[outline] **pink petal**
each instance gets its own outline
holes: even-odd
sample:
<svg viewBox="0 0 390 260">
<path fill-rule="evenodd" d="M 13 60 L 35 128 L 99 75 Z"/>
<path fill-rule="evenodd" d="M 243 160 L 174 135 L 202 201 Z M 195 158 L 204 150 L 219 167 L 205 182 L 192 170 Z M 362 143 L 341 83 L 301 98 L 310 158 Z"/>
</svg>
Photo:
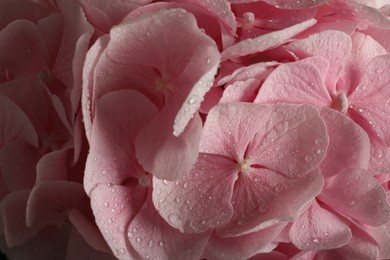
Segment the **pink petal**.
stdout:
<svg viewBox="0 0 390 260">
<path fill-rule="evenodd" d="M 296 35 L 305 30 L 316 23 L 316 19 L 311 19 L 292 26 L 282 30 L 269 33 L 252 39 L 247 39 L 240 42 L 224 50 L 222 54 L 223 59 L 231 59 L 255 53 L 264 51 L 278 46 L 284 43 L 291 38 Z"/>
<path fill-rule="evenodd" d="M 316 258 L 317 259 L 325 260 L 326 259 L 363 259 L 372 260 L 379 259 L 379 250 L 378 246 L 374 240 L 364 231 L 360 229 L 356 226 L 352 225 L 351 227 L 352 233 L 352 238 L 350 242 L 346 245 L 340 248 L 335 249 L 331 250 L 326 250 L 318 252 Z"/>
<path fill-rule="evenodd" d="M 237 177 L 238 167 L 233 161 L 221 156 L 201 153 L 191 172 L 190 172 L 174 182 L 161 181 L 155 178 L 153 180 L 153 202 L 160 215 L 172 226 L 178 229 L 182 232 L 191 233 L 198 233 L 207 231 L 213 228 L 222 226 L 228 222 L 233 213 L 231 201 L 234 183 Z"/>
<path fill-rule="evenodd" d="M 9 143 L 3 146 L 0 150 L 0 162 L 2 170 L 2 177 L 6 183 L 10 190 L 15 191 L 23 189 L 31 189 L 34 185 L 36 178 L 36 165 L 40 158 L 43 154 L 43 149 L 39 149 L 34 147 L 27 144 L 23 141 L 19 139 Z"/>
<path fill-rule="evenodd" d="M 384 189 L 380 184 L 370 173 L 363 169 L 346 169 L 331 178 L 327 179 L 323 190 L 319 197 L 319 199 L 338 211 L 353 217 L 364 223 L 374 226 L 382 225 L 390 220 L 390 209 Z"/>
<path fill-rule="evenodd" d="M 279 0 L 263 0 L 266 2 L 278 8 L 289 9 L 299 9 L 310 8 L 321 5 L 327 2 L 326 0 L 305 0 L 299 1 Z"/>
<path fill-rule="evenodd" d="M 69 220 L 74 227 L 77 231 L 83 238 L 88 245 L 96 250 L 104 252 L 110 253 L 110 249 L 107 244 L 102 235 L 98 229 L 94 221 L 88 220 L 85 215 L 84 215 L 77 209 L 73 209 L 69 211 Z"/>
<path fill-rule="evenodd" d="M 83 115 L 85 131 L 86 131 L 86 136 L 89 141 L 92 129 L 92 122 L 93 116 L 92 109 L 94 101 L 93 98 L 93 86 L 96 81 L 94 73 L 94 70 L 104 49 L 107 45 L 109 38 L 107 37 L 100 37 L 94 44 L 87 53 L 83 69 L 83 76 L 82 95 L 81 99 Z"/>
<path fill-rule="evenodd" d="M 281 102 L 296 103 L 311 104 L 319 106 L 329 106 L 332 104 L 332 100 L 326 87 L 324 84 L 324 80 L 318 68 L 304 61 L 291 63 L 282 65 L 273 71 L 263 84 L 254 102 L 260 103 Z"/>
<path fill-rule="evenodd" d="M 44 226 L 50 224 L 59 225 L 63 224 L 67 217 L 66 215 L 69 210 L 76 207 L 82 198 L 86 195 L 81 184 L 73 182 L 63 181 L 43 181 L 34 186 L 27 202 L 26 217 L 26 225 L 30 227 L 37 224 L 34 223 L 43 223 L 39 225 Z"/>
<path fill-rule="evenodd" d="M 0 211 L 2 219 L 4 226 L 4 231 L 5 239 L 7 243 L 8 247 L 12 247 L 21 245 L 36 235 L 43 226 L 35 225 L 30 228 L 26 226 L 26 206 L 30 191 L 26 190 L 21 190 L 8 194 L 1 202 Z"/>
<path fill-rule="evenodd" d="M 248 79 L 244 81 L 237 81 L 229 85 L 225 90 L 221 99 L 220 98 L 220 103 L 246 102 L 252 103 L 255 98 L 256 98 L 258 91 L 259 88 L 261 84 L 261 80 L 259 79 L 255 79 L 251 78 L 253 79 Z"/>
<path fill-rule="evenodd" d="M 329 70 L 327 74 L 326 81 L 328 87 L 331 91 L 335 91 L 337 81 L 343 70 L 345 61 L 351 50 L 351 40 L 348 35 L 340 31 L 332 31 L 330 30 L 310 35 L 309 37 L 295 41 L 287 45 L 286 48 L 292 51 L 301 59 L 313 56 L 318 56 L 326 58 L 329 63 Z"/>
<path fill-rule="evenodd" d="M 247 259 L 257 254 L 267 252 L 273 250 L 275 246 L 272 242 L 278 234 L 279 234 L 286 224 L 285 223 L 281 223 L 256 232 L 241 236 L 237 237 L 233 237 L 225 238 L 219 237 L 214 233 L 211 237 L 205 250 L 203 257 L 207 259 L 226 259 L 227 256 L 230 259 Z"/>
<path fill-rule="evenodd" d="M 35 24 L 25 20 L 18 20 L 11 23 L 0 32 L 0 50 L 2 50 L 0 54 L 0 68 L 6 68 L 16 77 L 23 77 L 31 75 L 34 75 L 43 69 L 47 69 L 46 61 L 47 56 L 45 44 Z"/>
<path fill-rule="evenodd" d="M 367 169 L 369 163 L 370 153 L 370 142 L 367 135 L 363 129 L 358 126 L 355 122 L 345 115 L 333 109 L 327 108 L 322 108 L 319 112 L 327 127 L 327 132 L 329 136 L 329 146 L 325 157 L 320 166 L 321 172 L 324 177 L 327 178 L 331 177 L 339 173 L 346 168 L 358 168 Z"/>
<path fill-rule="evenodd" d="M 50 14 L 49 10 L 42 5 L 31 1 L 19 0 L 15 0 L 11 1 L 2 1 L 0 5 L 0 30 L 4 29 L 7 25 L 16 20 L 22 19 L 32 21 L 30 22 L 37 23 L 41 19 L 45 17 Z"/>
<path fill-rule="evenodd" d="M 388 172 L 390 169 L 390 147 L 385 145 L 384 145 L 377 140 L 373 139 L 371 139 L 371 148 L 370 153 L 371 157 L 370 158 L 369 170 L 371 170 L 379 172 Z"/>
<path fill-rule="evenodd" d="M 386 50 L 377 42 L 369 36 L 358 32 L 354 32 L 351 36 L 352 42 L 352 50 L 346 62 L 343 74 L 337 87 L 339 91 L 343 91 L 348 94 L 352 92 L 359 84 L 361 82 L 368 65 L 371 60 L 377 56 L 387 54 Z"/>
<path fill-rule="evenodd" d="M 137 259 L 137 254 L 134 250 L 128 243 L 128 238 L 127 231 L 131 220 L 136 216 L 145 200 L 147 195 L 147 189 L 140 186 L 127 186 L 107 184 L 99 184 L 91 193 L 91 206 L 99 229 L 114 254 L 121 259 Z"/>
<path fill-rule="evenodd" d="M 66 260 L 81 259 L 107 260 L 114 260 L 116 259 L 112 254 L 103 252 L 98 249 L 95 249 L 89 246 L 84 239 L 84 238 L 79 235 L 75 229 L 71 229 L 66 250 Z"/>
<path fill-rule="evenodd" d="M 380 258 L 382 259 L 386 259 L 390 258 L 390 249 L 388 246 L 390 243 L 390 221 L 385 224 L 381 226 L 377 227 L 366 226 L 366 228 L 370 235 L 375 239 L 379 246 L 380 252 Z"/>
<path fill-rule="evenodd" d="M 154 258 L 177 259 L 200 259 L 212 231 L 198 234 L 193 234 L 183 233 L 172 227 L 159 215 L 152 202 L 152 194 L 150 192 L 143 207 L 131 222 L 128 228 L 128 239 L 130 243 L 138 253 L 142 259 Z"/>
<path fill-rule="evenodd" d="M 253 111 L 249 120 L 254 121 L 253 117 L 260 118 L 261 112 L 262 122 L 256 126 L 257 133 L 248 145 L 246 156 L 251 157 L 250 164 L 257 165 L 274 171 L 286 177 L 298 177 L 303 175 L 314 168 L 323 160 L 329 141 L 324 122 L 319 116 L 318 112 L 314 107 L 303 105 L 296 105 L 278 104 L 274 105 L 259 105 L 263 110 Z M 246 128 L 240 128 L 241 131 Z"/>
<path fill-rule="evenodd" d="M 386 28 L 386 29 L 390 28 L 390 19 L 380 12 L 380 11 L 373 7 L 362 4 L 357 1 L 345 1 L 345 2 L 341 4 L 345 5 L 346 7 L 341 6 L 341 8 L 345 9 L 347 11 L 351 12 L 351 13 L 356 20 L 360 20 L 364 22 L 365 23 L 369 22 L 368 23 L 373 25 L 376 27 Z"/>
<path fill-rule="evenodd" d="M 84 184 L 87 194 L 98 183 L 109 183 L 120 184 L 130 177 L 137 177 L 138 173 L 142 175 L 143 170 L 139 165 L 135 157 L 134 144 L 136 136 L 145 123 L 153 117 L 157 111 L 155 107 L 145 96 L 138 92 L 130 89 L 126 89 L 108 93 L 101 97 L 96 103 L 95 119 L 92 128 L 92 133 L 90 139 L 90 150 L 86 165 Z"/>
<path fill-rule="evenodd" d="M 389 116 L 387 116 L 390 112 L 390 90 L 388 87 L 390 80 L 390 76 L 386 68 L 390 68 L 390 55 L 383 55 L 375 58 L 368 64 L 367 71 L 365 75 L 365 78 L 350 96 L 350 102 L 353 107 L 369 124 L 363 125 L 363 128 L 374 132 L 376 136 L 370 136 L 374 138 L 379 137 L 386 145 L 390 146 Z M 357 122 L 360 124 L 366 124 L 363 122 Z"/>
<path fill-rule="evenodd" d="M 347 224 L 330 212 L 321 207 L 314 199 L 311 205 L 293 224 L 290 230 L 290 237 L 295 246 L 304 251 L 317 250 L 323 250 L 341 247 L 349 242 L 352 236 L 351 231 Z"/>
<path fill-rule="evenodd" d="M 68 178 L 67 173 L 68 162 L 67 157 L 70 151 L 69 147 L 68 149 L 64 149 L 58 150 L 45 154 L 38 162 L 36 166 L 36 182 L 39 183 L 40 181 L 67 180 Z"/>
<path fill-rule="evenodd" d="M 0 137 L 0 147 L 2 147 L 6 144 L 18 138 L 24 139 L 27 143 L 34 146 L 38 146 L 38 137 L 36 132 L 31 122 L 24 112 L 14 103 L 6 97 L 0 94 L 0 115 L 1 113 L 0 122 L 1 126 Z"/>
<path fill-rule="evenodd" d="M 234 210 L 234 214 L 229 223 L 222 227 L 217 229 L 217 234 L 221 236 L 236 236 L 246 234 L 263 229 L 281 221 L 292 221 L 296 219 L 302 207 L 320 193 L 323 184 L 323 180 L 318 169 L 312 171 L 301 177 L 289 178 L 270 170 L 260 169 L 254 169 L 246 176 L 241 175 L 235 183 L 232 201 Z"/>
</svg>

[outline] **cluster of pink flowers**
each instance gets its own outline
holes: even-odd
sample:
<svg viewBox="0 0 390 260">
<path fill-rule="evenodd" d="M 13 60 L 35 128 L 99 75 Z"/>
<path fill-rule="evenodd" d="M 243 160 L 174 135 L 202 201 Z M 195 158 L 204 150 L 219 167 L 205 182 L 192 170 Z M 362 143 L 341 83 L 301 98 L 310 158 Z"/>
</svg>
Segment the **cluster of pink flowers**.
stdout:
<svg viewBox="0 0 390 260">
<path fill-rule="evenodd" d="M 194 259 L 308 260 L 317 259 L 390 259 L 390 1 L 386 0 L 15 0 L 0 0 L 0 249 L 10 259 Z"/>
</svg>

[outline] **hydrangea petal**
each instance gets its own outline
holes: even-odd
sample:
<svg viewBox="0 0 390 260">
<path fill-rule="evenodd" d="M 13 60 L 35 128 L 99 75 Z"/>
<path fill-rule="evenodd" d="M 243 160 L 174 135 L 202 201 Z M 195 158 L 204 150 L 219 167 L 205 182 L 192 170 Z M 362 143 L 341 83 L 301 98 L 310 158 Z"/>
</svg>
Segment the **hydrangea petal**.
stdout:
<svg viewBox="0 0 390 260">
<path fill-rule="evenodd" d="M 267 252 L 274 249 L 275 246 L 272 242 L 286 225 L 286 223 L 280 223 L 262 230 L 245 235 L 237 237 L 229 237 L 225 238 L 219 237 L 214 233 L 211 237 L 205 250 L 203 257 L 207 259 L 226 259 L 227 256 L 230 259 L 247 259 L 257 254 Z"/>
<path fill-rule="evenodd" d="M 370 142 L 366 133 L 366 132 L 347 116 L 333 109 L 327 108 L 322 108 L 319 112 L 327 127 L 327 132 L 329 136 L 329 146 L 324 160 L 321 162 L 320 167 L 322 175 L 326 178 L 333 176 L 337 174 L 346 168 L 360 168 L 367 169 L 369 164 L 370 152 Z"/>
<path fill-rule="evenodd" d="M 169 225 L 158 213 L 153 205 L 151 192 L 150 191 L 148 197 L 142 208 L 130 224 L 128 228 L 128 239 L 130 243 L 143 259 L 155 259 L 164 256 L 168 259 L 199 259 L 211 235 L 211 231 L 203 233 L 195 234 L 183 233 Z"/>
<path fill-rule="evenodd" d="M 350 54 L 352 45 L 350 37 L 341 31 L 329 30 L 313 34 L 306 38 L 295 41 L 286 46 L 287 49 L 294 52 L 300 59 L 313 56 L 318 56 L 326 58 L 330 64 L 326 79 L 327 87 L 333 92 L 336 88 L 336 83 L 343 70 L 345 61 L 348 55 Z"/>
<path fill-rule="evenodd" d="M 377 226 L 384 224 L 390 220 L 390 209 L 384 189 L 376 179 L 370 173 L 363 169 L 346 169 L 331 178 L 327 179 L 323 192 L 319 195 L 319 199 L 338 211 L 353 217 L 368 225 Z"/>
<path fill-rule="evenodd" d="M 317 250 L 316 251 L 336 248 L 340 247 L 348 243 L 352 237 L 352 233 L 347 223 L 346 223 L 339 218 L 323 208 L 318 204 L 316 200 L 314 200 L 310 206 L 292 225 L 290 231 L 290 237 L 295 246 L 304 251 Z"/>
<path fill-rule="evenodd" d="M 247 39 L 239 42 L 229 47 L 222 52 L 222 56 L 224 60 L 231 59 L 255 53 L 264 51 L 278 46 L 282 44 L 294 36 L 305 30 L 316 23 L 316 19 L 310 19 L 303 22 L 292 26 L 282 30 L 273 32 L 251 39 Z"/>
<path fill-rule="evenodd" d="M 301 61 L 282 65 L 273 71 L 263 84 L 254 102 L 260 103 L 281 102 L 310 104 L 324 106 L 328 106 L 332 104 L 332 99 L 329 94 L 323 80 L 321 73 L 318 68 L 308 63 Z"/>
<path fill-rule="evenodd" d="M 162 217 L 172 226 L 178 229 L 182 232 L 191 233 L 195 232 L 197 233 L 204 232 L 216 227 L 222 226 L 229 220 L 233 213 L 231 202 L 234 183 L 237 177 L 238 169 L 236 163 L 223 156 L 201 153 L 193 168 L 190 172 L 174 182 L 162 181 L 154 178 L 153 183 L 153 201 L 156 208 Z"/>
<path fill-rule="evenodd" d="M 217 229 L 217 234 L 221 236 L 237 236 L 260 230 L 282 221 L 292 221 L 296 219 L 302 207 L 320 193 L 323 183 L 323 179 L 318 169 L 313 170 L 301 177 L 289 178 L 270 170 L 260 169 L 252 169 L 248 176 L 241 175 L 236 182 L 233 195 L 232 202 L 234 210 L 234 214 L 229 223 L 222 227 Z"/>
</svg>

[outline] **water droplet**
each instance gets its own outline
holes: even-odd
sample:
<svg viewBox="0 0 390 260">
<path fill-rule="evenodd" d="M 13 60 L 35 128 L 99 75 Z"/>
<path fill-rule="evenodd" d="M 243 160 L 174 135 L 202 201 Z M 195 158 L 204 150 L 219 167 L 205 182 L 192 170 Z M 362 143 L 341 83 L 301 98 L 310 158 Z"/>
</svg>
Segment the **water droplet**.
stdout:
<svg viewBox="0 0 390 260">
<path fill-rule="evenodd" d="M 110 206 L 109 202 L 104 202 L 104 207 L 108 208 Z"/>
<path fill-rule="evenodd" d="M 320 242 L 318 238 L 314 238 L 316 239 L 313 239 L 314 244 L 315 243 L 319 243 Z"/>
<path fill-rule="evenodd" d="M 113 185 L 113 183 L 107 183 L 108 188 L 109 187 L 112 187 Z"/>
<path fill-rule="evenodd" d="M 108 218 L 107 222 L 108 224 L 112 224 L 113 223 L 113 219 L 112 218 Z"/>
<path fill-rule="evenodd" d="M 183 185 L 183 186 L 186 190 L 189 186 L 189 185 L 186 181 Z"/>
<path fill-rule="evenodd" d="M 135 233 L 139 232 L 137 231 L 139 230 L 135 227 L 131 230 Z"/>
<path fill-rule="evenodd" d="M 181 197 L 177 196 L 175 199 L 176 202 L 179 203 L 181 202 Z"/>
<path fill-rule="evenodd" d="M 278 185 L 275 187 L 275 191 L 277 192 L 281 192 L 284 188 L 283 185 Z"/>
<path fill-rule="evenodd" d="M 160 247 L 165 247 L 166 242 L 162 241 L 160 241 L 159 244 Z"/>
<path fill-rule="evenodd" d="M 120 256 L 123 255 L 126 253 L 126 250 L 123 248 L 119 248 L 121 249 L 116 249 L 117 256 L 118 255 Z"/>
<path fill-rule="evenodd" d="M 143 242 L 142 241 L 142 240 L 139 236 L 137 239 L 136 237 L 136 242 L 139 243 Z"/>
<path fill-rule="evenodd" d="M 129 230 L 127 234 L 128 238 L 132 238 L 133 237 L 133 233 L 130 231 Z"/>
<path fill-rule="evenodd" d="M 190 103 L 188 104 L 195 104 L 198 100 L 199 99 L 195 96 L 191 96 L 188 102 Z"/>
<path fill-rule="evenodd" d="M 178 226 L 181 222 L 181 221 L 178 215 L 176 214 L 170 214 L 168 217 L 169 222 L 174 226 Z"/>
<path fill-rule="evenodd" d="M 168 185 L 168 181 L 167 180 L 163 180 L 163 183 L 166 185 Z"/>
<path fill-rule="evenodd" d="M 268 207 L 268 205 L 267 204 L 263 204 L 258 207 L 258 211 L 262 213 L 267 211 Z"/>
<path fill-rule="evenodd" d="M 153 247 L 155 244 L 154 240 L 150 240 L 148 244 L 149 248 Z"/>
<path fill-rule="evenodd" d="M 323 153 L 322 152 L 322 150 L 321 149 L 317 149 L 316 153 L 319 154 Z"/>
</svg>

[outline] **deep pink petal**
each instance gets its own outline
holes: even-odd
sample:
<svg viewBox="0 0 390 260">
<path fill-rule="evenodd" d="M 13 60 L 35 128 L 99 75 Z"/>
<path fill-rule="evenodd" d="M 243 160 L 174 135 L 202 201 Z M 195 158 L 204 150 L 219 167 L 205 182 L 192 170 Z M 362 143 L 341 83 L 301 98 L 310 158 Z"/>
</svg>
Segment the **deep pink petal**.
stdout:
<svg viewBox="0 0 390 260">
<path fill-rule="evenodd" d="M 257 254 L 262 253 L 268 252 L 272 250 L 277 246 L 272 242 L 278 234 L 279 234 L 286 224 L 284 223 L 280 223 L 262 230 L 245 235 L 237 237 L 233 237 L 225 238 L 220 237 L 214 233 L 209 241 L 204 253 L 203 257 L 207 259 L 226 259 L 227 256 L 231 259 L 247 259 Z"/>
<path fill-rule="evenodd" d="M 198 233 L 207 231 L 213 228 L 222 226 L 228 222 L 233 213 L 231 201 L 234 183 L 237 177 L 238 169 L 236 163 L 229 159 L 218 155 L 206 154 L 201 153 L 191 172 L 190 172 L 174 182 L 161 181 L 155 178 L 153 180 L 153 201 L 156 208 L 162 217 L 172 226 L 183 232 L 190 233 Z"/>
<path fill-rule="evenodd" d="M 91 206 L 95 217 L 96 223 L 113 253 L 120 259 L 137 259 L 137 254 L 134 250 L 128 243 L 128 238 L 127 231 L 130 223 L 139 211 L 147 196 L 147 190 L 145 187 L 137 186 L 126 186 L 107 184 L 99 184 L 91 193 Z"/>
<path fill-rule="evenodd" d="M 30 228 L 26 226 L 26 209 L 28 197 L 30 192 L 27 190 L 21 190 L 8 194 L 1 202 L 0 211 L 2 219 L 4 226 L 4 231 L 5 239 L 9 248 L 23 244 L 37 234 L 42 227 L 39 225 L 35 225 Z"/>
<path fill-rule="evenodd" d="M 319 197 L 320 199 L 335 210 L 341 212 L 357 219 L 360 221 L 369 225 L 376 226 L 382 225 L 390 220 L 390 209 L 384 189 L 378 181 L 367 171 L 363 169 L 346 169 L 331 178 L 327 179 L 323 190 Z"/>
<path fill-rule="evenodd" d="M 329 146 L 324 160 L 321 162 L 320 167 L 322 175 L 326 178 L 333 176 L 337 174 L 346 168 L 360 168 L 367 169 L 370 156 L 370 142 L 367 135 L 364 130 L 348 117 L 345 115 L 333 109 L 327 108 L 322 108 L 319 112 L 327 127 L 327 132 L 329 136 Z"/>
<path fill-rule="evenodd" d="M 287 45 L 286 48 L 292 51 L 301 59 L 313 56 L 318 56 L 326 58 L 329 63 L 329 70 L 327 74 L 326 81 L 329 90 L 333 92 L 336 88 L 336 83 L 343 70 L 345 61 L 348 55 L 350 54 L 352 45 L 350 37 L 346 34 L 340 31 L 335 31 L 329 30 L 314 34 L 313 34 L 306 38 L 295 41 Z"/>
<path fill-rule="evenodd" d="M 320 193 L 323 184 L 323 180 L 318 169 L 312 171 L 301 177 L 289 178 L 275 172 L 269 170 L 259 169 L 254 169 L 247 175 L 241 175 L 236 182 L 233 195 L 232 202 L 234 210 L 234 215 L 227 225 L 217 229 L 217 233 L 221 236 L 236 236 L 250 233 L 251 232 L 263 229 L 281 221 L 292 221 L 296 219 L 302 207 Z"/>
<path fill-rule="evenodd" d="M 326 0 L 305 0 L 299 1 L 279 0 L 263 0 L 266 2 L 278 8 L 289 9 L 299 9 L 310 8 L 321 5 L 327 2 Z"/>
<path fill-rule="evenodd" d="M 30 227 L 40 222 L 42 226 L 50 224 L 59 225 L 63 224 L 67 217 L 67 212 L 71 209 L 76 207 L 82 198 L 86 195 L 81 184 L 64 180 L 65 181 L 43 181 L 34 186 L 27 202 L 26 217 L 26 225 Z"/>
<path fill-rule="evenodd" d="M 22 140 L 19 139 L 8 143 L 0 149 L 0 162 L 2 170 L 2 177 L 6 183 L 10 190 L 14 191 L 24 189 L 31 189 L 34 185 L 36 178 L 36 165 L 40 158 L 44 154 L 43 149 L 39 149 L 32 146 L 28 144 Z"/>
<path fill-rule="evenodd" d="M 101 250 L 93 248 L 88 244 L 86 242 L 82 236 L 74 229 L 72 229 L 69 234 L 67 246 L 66 251 L 66 256 L 65 260 L 82 259 L 106 260 L 113 260 L 117 259 L 111 254 L 107 252 L 102 252 Z"/>
<path fill-rule="evenodd" d="M 110 253 L 111 251 L 99 230 L 94 222 L 92 222 L 85 217 L 78 209 L 73 209 L 69 211 L 68 217 L 71 223 L 77 231 L 83 238 L 89 246 L 97 250 L 104 252 Z"/>
<path fill-rule="evenodd" d="M 1 126 L 0 137 L 0 147 L 2 147 L 6 144 L 18 138 L 24 139 L 27 143 L 31 145 L 38 146 L 38 137 L 36 132 L 31 122 L 24 112 L 14 103 L 6 97 L 0 94 L 0 115 L 1 113 L 0 122 Z"/>
<path fill-rule="evenodd" d="M 70 149 L 64 149 L 58 150 L 45 154 L 38 162 L 36 166 L 36 181 L 37 183 L 41 181 L 64 180 L 68 180 L 67 164 L 68 162 L 67 157 L 69 153 Z"/>
<path fill-rule="evenodd" d="M 310 104 L 318 106 L 329 106 L 332 104 L 332 100 L 326 87 L 321 73 L 317 67 L 304 61 L 291 63 L 282 65 L 273 71 L 263 84 L 254 102 L 261 103 L 287 102 L 289 103 Z"/>
<path fill-rule="evenodd" d="M 0 32 L 0 68 L 6 68 L 16 77 L 22 77 L 32 75 L 34 75 L 44 69 L 48 69 L 46 64 L 47 58 L 45 43 L 40 34 L 36 25 L 31 22 L 24 20 L 18 20 L 11 23 Z"/>
<path fill-rule="evenodd" d="M 142 208 L 130 224 L 128 228 L 127 238 L 130 243 L 138 253 L 142 259 L 153 259 L 162 257 L 168 259 L 199 259 L 210 237 L 212 231 L 196 234 L 183 233 L 172 227 L 159 215 L 152 202 L 152 194 L 150 192 Z"/>
<path fill-rule="evenodd" d="M 311 205 L 292 225 L 290 231 L 290 236 L 292 241 L 296 247 L 304 251 L 317 250 L 317 251 L 331 249 L 340 247 L 348 243 L 352 236 L 351 230 L 346 223 L 336 216 L 319 205 L 315 199 Z"/>
<path fill-rule="evenodd" d="M 248 39 L 241 41 L 230 47 L 229 47 L 222 52 L 222 56 L 224 60 L 231 59 L 255 53 L 264 51 L 278 46 L 284 43 L 291 38 L 297 34 L 305 30 L 316 23 L 316 19 L 311 19 L 279 31 L 275 31 L 252 39 Z"/>
</svg>

